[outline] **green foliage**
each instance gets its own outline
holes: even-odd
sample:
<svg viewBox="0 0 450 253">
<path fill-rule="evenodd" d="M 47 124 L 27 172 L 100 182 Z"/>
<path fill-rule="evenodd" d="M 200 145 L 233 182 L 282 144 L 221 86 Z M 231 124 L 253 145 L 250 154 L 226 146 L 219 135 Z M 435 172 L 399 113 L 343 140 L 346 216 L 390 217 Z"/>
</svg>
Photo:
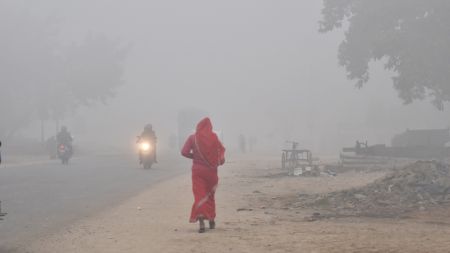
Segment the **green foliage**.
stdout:
<svg viewBox="0 0 450 253">
<path fill-rule="evenodd" d="M 320 32 L 327 32 L 340 28 L 346 29 L 345 38 L 339 49 L 339 63 L 346 68 L 349 79 L 357 81 L 357 86 L 362 87 L 369 79 L 369 62 L 381 60 L 385 62 L 385 68 L 397 74 L 393 78 L 393 84 L 401 99 L 407 104 L 417 100 L 430 98 L 432 102 L 438 109 L 443 110 L 445 102 L 450 101 L 450 14 L 450 1 L 445 0 L 324 0 L 324 7 L 322 11 L 323 18 L 320 24 Z"/>
</svg>

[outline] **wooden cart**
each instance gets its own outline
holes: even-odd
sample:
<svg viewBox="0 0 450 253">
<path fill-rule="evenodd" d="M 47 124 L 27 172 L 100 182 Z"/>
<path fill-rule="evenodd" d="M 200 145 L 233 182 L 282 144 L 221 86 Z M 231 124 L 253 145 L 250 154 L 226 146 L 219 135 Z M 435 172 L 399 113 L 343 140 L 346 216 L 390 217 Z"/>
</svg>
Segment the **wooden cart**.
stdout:
<svg viewBox="0 0 450 253">
<path fill-rule="evenodd" d="M 312 166 L 313 162 L 312 156 L 312 152 L 310 150 L 304 149 L 298 149 L 298 143 L 296 142 L 290 142 L 288 143 L 292 143 L 292 149 L 286 149 L 282 150 L 282 168 L 292 170 L 299 167 L 308 166 Z"/>
</svg>

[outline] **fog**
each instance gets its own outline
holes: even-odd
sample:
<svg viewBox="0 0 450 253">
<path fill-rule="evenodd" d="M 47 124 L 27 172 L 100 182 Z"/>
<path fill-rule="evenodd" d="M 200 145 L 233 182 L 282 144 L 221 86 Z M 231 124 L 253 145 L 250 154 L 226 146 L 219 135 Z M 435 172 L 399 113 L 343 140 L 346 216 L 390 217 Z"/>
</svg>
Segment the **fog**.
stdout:
<svg viewBox="0 0 450 253">
<path fill-rule="evenodd" d="M 307 0 L 271 1 L 263 0 L 195 1 L 136 1 L 87 0 L 69 1 L 58 0 L 24 1 L 3 1 L 0 4 L 12 9 L 24 9 L 33 17 L 56 20 L 58 29 L 56 38 L 63 46 L 82 42 L 88 34 L 100 34 L 128 49 L 124 64 L 123 84 L 114 89 L 114 96 L 101 103 L 80 107 L 64 117 L 59 124 L 68 126 L 79 146 L 91 146 L 104 150 L 129 150 L 146 122 L 154 125 L 161 149 L 167 149 L 170 135 L 177 133 L 177 112 L 187 108 L 205 111 L 211 118 L 216 129 L 223 133 L 224 143 L 230 151 L 236 149 L 239 134 L 258 139 L 257 150 L 275 152 L 283 147 L 286 140 L 298 140 L 301 146 L 323 154 L 338 154 L 341 147 L 353 145 L 357 139 L 367 140 L 371 143 L 389 143 L 392 136 L 407 129 L 450 127 L 449 111 L 439 111 L 427 100 L 404 105 L 393 88 L 391 79 L 393 74 L 383 70 L 383 61 L 371 63 L 371 80 L 361 89 L 355 87 L 354 81 L 347 80 L 345 70 L 337 62 L 338 45 L 345 38 L 342 29 L 321 35 L 318 31 L 321 15 L 322 1 Z M 19 128 L 15 135 L 39 139 L 41 132 L 39 119 Z M 55 133 L 55 123 L 48 119 L 45 123 L 46 138 Z M 0 91 L 6 83 L 0 83 Z"/>
</svg>

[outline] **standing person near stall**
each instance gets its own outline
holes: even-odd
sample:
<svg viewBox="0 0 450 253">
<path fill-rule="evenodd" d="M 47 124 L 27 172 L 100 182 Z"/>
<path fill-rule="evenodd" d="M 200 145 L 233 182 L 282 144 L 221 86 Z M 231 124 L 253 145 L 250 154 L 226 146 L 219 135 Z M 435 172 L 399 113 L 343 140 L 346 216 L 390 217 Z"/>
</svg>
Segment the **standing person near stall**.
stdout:
<svg viewBox="0 0 450 253">
<path fill-rule="evenodd" d="M 193 223 L 199 222 L 199 233 L 203 233 L 206 231 L 204 221 L 209 220 L 209 229 L 214 229 L 216 213 L 215 208 L 215 193 L 218 183 L 218 174 L 217 172 L 218 166 L 223 165 L 225 161 L 224 153 L 225 149 L 215 133 L 213 132 L 213 128 L 209 118 L 205 118 L 198 123 L 195 134 L 189 136 L 181 152 L 183 156 L 193 160 L 192 171 L 192 187 L 195 200 L 191 210 L 190 222 Z"/>
</svg>

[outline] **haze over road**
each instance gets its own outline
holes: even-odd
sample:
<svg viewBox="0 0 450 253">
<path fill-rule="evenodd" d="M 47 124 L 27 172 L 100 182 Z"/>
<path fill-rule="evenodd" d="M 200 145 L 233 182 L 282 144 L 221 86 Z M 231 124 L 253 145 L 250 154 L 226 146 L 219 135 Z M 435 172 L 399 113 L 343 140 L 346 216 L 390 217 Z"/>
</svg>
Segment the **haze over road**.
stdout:
<svg viewBox="0 0 450 253">
<path fill-rule="evenodd" d="M 150 170 L 144 170 L 138 167 L 137 157 L 129 155 L 113 155 L 109 156 L 101 156 L 81 157 L 73 159 L 68 166 L 63 166 L 57 161 L 50 161 L 46 163 L 41 163 L 9 166 L 1 165 L 0 170 L 0 197 L 2 201 L 4 211 L 9 213 L 0 224 L 0 252 L 20 252 L 21 246 L 28 245 L 31 241 L 72 223 L 77 220 L 90 216 L 105 209 L 113 206 L 158 182 L 185 172 L 189 172 L 189 164 L 176 159 L 161 158 L 160 163 Z"/>
</svg>

